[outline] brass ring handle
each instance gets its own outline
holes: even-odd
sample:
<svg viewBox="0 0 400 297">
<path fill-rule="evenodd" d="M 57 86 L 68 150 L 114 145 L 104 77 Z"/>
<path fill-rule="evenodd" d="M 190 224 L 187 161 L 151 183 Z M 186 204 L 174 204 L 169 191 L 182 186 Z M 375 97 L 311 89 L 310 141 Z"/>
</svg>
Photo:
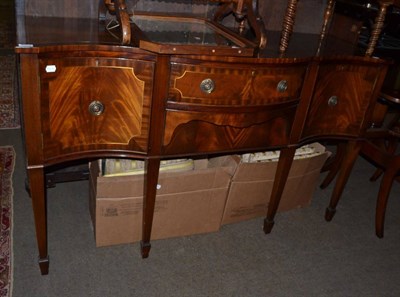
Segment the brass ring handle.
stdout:
<svg viewBox="0 0 400 297">
<path fill-rule="evenodd" d="M 96 101 L 92 101 L 89 105 L 89 111 L 92 115 L 97 116 L 101 115 L 104 111 L 105 108 L 103 104 L 99 101 L 95 100 Z"/>
<path fill-rule="evenodd" d="M 328 106 L 333 107 L 337 105 L 338 103 L 338 97 L 336 96 L 331 96 L 328 100 Z"/>
<path fill-rule="evenodd" d="M 288 82 L 285 80 L 281 80 L 277 85 L 277 91 L 281 93 L 285 92 L 288 88 Z"/>
<path fill-rule="evenodd" d="M 210 94 L 214 91 L 215 87 L 215 83 L 212 79 L 208 78 L 206 79 L 205 79 L 200 83 L 200 87 L 201 91 L 205 93 Z"/>
</svg>

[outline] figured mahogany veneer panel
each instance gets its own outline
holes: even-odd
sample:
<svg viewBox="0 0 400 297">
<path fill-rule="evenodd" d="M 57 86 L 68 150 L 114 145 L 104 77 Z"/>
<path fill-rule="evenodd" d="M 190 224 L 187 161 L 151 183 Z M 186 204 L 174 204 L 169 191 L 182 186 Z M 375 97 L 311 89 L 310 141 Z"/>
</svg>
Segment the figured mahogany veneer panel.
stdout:
<svg viewBox="0 0 400 297">
<path fill-rule="evenodd" d="M 375 89 L 375 85 L 381 70 L 379 64 L 375 67 L 355 64 L 327 64 L 321 65 L 319 71 L 314 93 L 303 132 L 302 139 L 315 136 L 337 136 L 354 137 L 359 136 L 363 128 L 366 113 L 370 107 L 371 100 Z"/>
<path fill-rule="evenodd" d="M 228 108 L 222 108 L 218 111 L 186 111 L 168 110 L 167 112 L 164 141 L 164 154 L 204 153 L 251 149 L 257 148 L 261 149 L 273 146 L 275 147 L 289 144 L 289 136 L 296 108 L 297 103 L 292 103 L 278 108 L 270 107 L 260 107 L 255 110 L 234 111 Z"/>
<path fill-rule="evenodd" d="M 201 61 L 180 60 L 176 59 L 171 63 L 170 85 L 163 142 L 164 153 L 171 154 L 225 152 L 250 149 L 261 149 L 283 146 L 289 144 L 289 138 L 294 118 L 295 111 L 298 104 L 308 64 L 303 62 L 281 60 L 273 62 L 247 63 L 208 63 Z M 204 80 L 211 80 L 212 86 L 209 92 L 200 87 Z"/>
<path fill-rule="evenodd" d="M 299 98 L 306 70 L 307 65 L 301 64 L 289 64 L 285 66 L 277 65 L 264 66 L 255 64 L 251 66 L 229 65 L 217 66 L 195 65 L 179 63 L 171 63 L 170 95 L 169 100 L 171 101 L 213 105 L 259 105 L 284 102 Z M 214 83 L 214 90 L 209 93 L 202 91 L 200 85 L 204 79 L 211 79 Z M 279 90 L 279 82 L 284 89 Z"/>
<path fill-rule="evenodd" d="M 42 96 L 42 123 L 44 146 L 44 154 L 46 159 L 72 153 L 106 149 L 127 149 L 139 152 L 147 152 L 152 82 L 154 67 L 153 62 L 94 58 L 62 58 L 60 59 L 41 59 L 40 65 Z M 90 103 L 101 104 L 104 110 L 97 115 L 89 110 Z"/>
</svg>

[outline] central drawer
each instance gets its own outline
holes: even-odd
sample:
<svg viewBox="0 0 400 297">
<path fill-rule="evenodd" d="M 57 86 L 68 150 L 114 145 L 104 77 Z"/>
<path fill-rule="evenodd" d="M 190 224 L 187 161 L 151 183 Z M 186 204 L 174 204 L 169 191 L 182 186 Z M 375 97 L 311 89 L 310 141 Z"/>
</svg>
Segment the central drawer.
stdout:
<svg viewBox="0 0 400 297">
<path fill-rule="evenodd" d="M 287 65 L 278 64 L 265 66 L 261 65 L 235 65 L 227 64 L 219 66 L 212 66 L 178 63 L 171 63 L 171 71 L 169 100 L 171 101 L 212 105 L 260 105 L 285 102 L 299 98 L 306 70 L 306 65 L 301 64 Z"/>
<path fill-rule="evenodd" d="M 308 64 L 304 62 L 283 60 L 273 63 L 264 63 L 256 58 L 254 63 L 216 63 L 186 59 L 186 60 L 173 60 L 171 64 L 171 72 L 163 144 L 164 154 L 183 154 L 191 152 L 203 153 L 224 152 L 252 149 L 261 149 L 284 146 L 288 144 L 295 113 L 297 108 Z"/>
</svg>

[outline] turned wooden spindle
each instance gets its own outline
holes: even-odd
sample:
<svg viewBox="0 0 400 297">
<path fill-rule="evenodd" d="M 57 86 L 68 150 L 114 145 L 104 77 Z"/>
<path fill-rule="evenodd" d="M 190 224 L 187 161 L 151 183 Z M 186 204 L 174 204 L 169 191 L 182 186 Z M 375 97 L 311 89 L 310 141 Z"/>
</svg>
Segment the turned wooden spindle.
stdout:
<svg viewBox="0 0 400 297">
<path fill-rule="evenodd" d="M 322 44 L 325 39 L 328 27 L 328 25 L 330 22 L 332 18 L 336 1 L 334 0 L 329 0 L 326 7 L 324 15 L 324 18 L 320 35 L 319 40 L 319 45 L 317 51 L 317 55 L 319 55 L 322 45 Z"/>
<path fill-rule="evenodd" d="M 293 31 L 294 24 L 298 0 L 289 0 L 288 3 L 285 15 L 283 22 L 283 24 L 280 43 L 279 50 L 281 54 L 285 53 L 287 49 L 289 42 L 290 37 Z"/>
<path fill-rule="evenodd" d="M 393 0 L 388 0 L 390 1 L 379 1 L 380 8 L 379 9 L 378 15 L 376 17 L 372 32 L 370 38 L 365 55 L 370 57 L 373 53 L 383 27 L 385 18 L 386 17 L 387 7 L 393 4 Z"/>
</svg>

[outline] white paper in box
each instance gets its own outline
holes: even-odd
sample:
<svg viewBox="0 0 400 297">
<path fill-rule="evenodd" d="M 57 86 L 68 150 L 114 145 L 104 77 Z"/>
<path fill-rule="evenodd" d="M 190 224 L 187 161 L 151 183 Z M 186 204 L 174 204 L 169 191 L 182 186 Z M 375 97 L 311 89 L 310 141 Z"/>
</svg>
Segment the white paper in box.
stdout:
<svg viewBox="0 0 400 297">
<path fill-rule="evenodd" d="M 223 217 L 222 224 L 226 224 L 238 222 L 258 217 L 266 216 L 268 204 L 271 194 L 278 162 L 266 162 L 248 163 L 242 162 L 240 157 L 236 155 L 237 168 L 231 182 L 226 205 Z M 313 143 L 312 145 L 316 151 L 322 152 L 309 158 L 302 158 L 293 161 L 281 200 L 278 212 L 304 207 L 310 204 L 317 183 L 321 168 L 330 154 L 324 147 L 318 143 Z"/>
</svg>

